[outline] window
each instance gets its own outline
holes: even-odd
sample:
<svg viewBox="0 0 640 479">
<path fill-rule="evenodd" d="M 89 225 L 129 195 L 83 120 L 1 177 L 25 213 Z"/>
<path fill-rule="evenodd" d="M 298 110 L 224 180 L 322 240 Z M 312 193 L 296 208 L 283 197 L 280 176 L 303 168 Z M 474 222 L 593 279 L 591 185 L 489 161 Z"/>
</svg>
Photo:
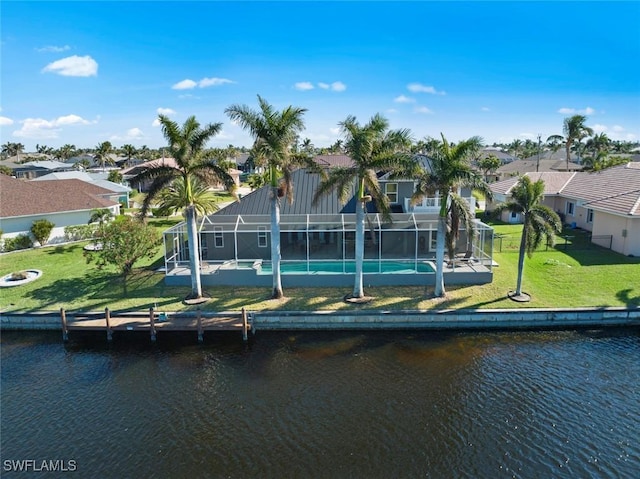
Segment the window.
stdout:
<svg viewBox="0 0 640 479">
<path fill-rule="evenodd" d="M 593 223 L 593 219 L 594 213 L 592 209 L 587 209 L 587 217 L 586 219 L 587 223 Z"/>
<path fill-rule="evenodd" d="M 574 216 L 574 208 L 575 206 L 573 202 L 567 202 L 566 205 L 566 214 L 572 216 Z"/>
<path fill-rule="evenodd" d="M 262 226 L 261 226 L 259 227 L 258 228 L 258 247 L 267 247 L 267 232 L 266 227 Z"/>
<path fill-rule="evenodd" d="M 222 228 L 223 227 L 217 226 L 215 227 L 214 228 L 214 246 L 217 248 L 223 248 L 224 246 L 224 238 Z"/>
<path fill-rule="evenodd" d="M 397 203 L 398 201 L 398 184 L 396 183 L 386 183 L 385 186 L 385 193 L 388 198 L 390 203 Z"/>
</svg>

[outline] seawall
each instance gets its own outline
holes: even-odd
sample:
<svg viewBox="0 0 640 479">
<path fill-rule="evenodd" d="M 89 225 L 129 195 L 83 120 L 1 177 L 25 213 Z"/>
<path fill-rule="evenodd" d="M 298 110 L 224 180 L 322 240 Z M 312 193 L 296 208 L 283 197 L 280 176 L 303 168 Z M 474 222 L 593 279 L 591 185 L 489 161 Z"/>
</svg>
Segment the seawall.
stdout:
<svg viewBox="0 0 640 479">
<path fill-rule="evenodd" d="M 381 330 L 404 329 L 441 330 L 541 329 L 557 329 L 623 327 L 640 327 L 640 308 L 606 307 L 608 308 L 536 309 L 468 309 L 433 311 L 421 310 L 388 310 L 330 311 L 270 311 L 248 312 L 249 320 L 254 332 L 262 330 Z M 35 312 L 19 314 L 0 313 L 0 330 L 62 330 L 60 312 Z M 168 312 L 169 316 L 176 314 L 183 316 L 195 316 L 197 312 Z M 223 314 L 203 312 L 202 316 Z M 73 312 L 66 312 L 68 318 L 73 319 Z M 238 311 L 224 314 L 239 315 Z M 104 317 L 101 312 L 94 315 Z M 82 317 L 89 316 L 83 312 Z M 149 313 L 133 313 L 143 315 Z"/>
</svg>

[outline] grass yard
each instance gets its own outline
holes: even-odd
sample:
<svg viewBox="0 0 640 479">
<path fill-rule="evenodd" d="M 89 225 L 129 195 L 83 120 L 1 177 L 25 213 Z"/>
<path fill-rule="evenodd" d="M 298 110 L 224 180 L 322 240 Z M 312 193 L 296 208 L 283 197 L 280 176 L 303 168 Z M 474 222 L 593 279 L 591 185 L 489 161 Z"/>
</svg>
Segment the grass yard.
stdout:
<svg viewBox="0 0 640 479">
<path fill-rule="evenodd" d="M 506 248 L 494 254 L 498 267 L 494 268 L 494 282 L 485 285 L 447 288 L 446 299 L 429 299 L 423 287 L 365 288 L 366 294 L 376 299 L 366 305 L 352 305 L 344 302 L 343 297 L 351 291 L 344 288 L 286 288 L 283 300 L 269 300 L 270 289 L 228 287 L 204 288 L 213 298 L 202 307 L 211 311 L 236 311 L 244 307 L 250 310 L 430 309 L 477 308 L 595 307 L 614 306 L 640 307 L 640 258 L 629 258 L 598 247 L 563 247 L 561 239 L 559 249 L 540 250 L 525 260 L 523 290 L 533 296 L 530 303 L 515 303 L 505 297 L 508 291 L 515 289 L 518 255 L 517 250 Z M 164 285 L 164 274 L 154 271 L 163 264 L 162 247 L 155 258 L 139 264 L 135 272 L 127 281 L 126 290 L 120 277 L 113 269 L 97 270 L 94 264 L 87 265 L 83 256 L 84 242 L 0 255 L 0 276 L 25 269 L 38 269 L 44 272 L 40 279 L 21 286 L 0 289 L 0 312 L 56 311 L 63 308 L 71 311 L 98 311 L 108 307 L 112 310 L 143 310 L 156 305 L 162 310 L 175 311 L 191 309 L 181 301 L 190 291 L 185 287 L 168 287 Z M 496 232 L 506 237 L 517 234 L 522 228 L 516 225 L 494 225 Z M 150 220 L 160 230 L 165 230 L 179 220 L 160 220 Z"/>
</svg>

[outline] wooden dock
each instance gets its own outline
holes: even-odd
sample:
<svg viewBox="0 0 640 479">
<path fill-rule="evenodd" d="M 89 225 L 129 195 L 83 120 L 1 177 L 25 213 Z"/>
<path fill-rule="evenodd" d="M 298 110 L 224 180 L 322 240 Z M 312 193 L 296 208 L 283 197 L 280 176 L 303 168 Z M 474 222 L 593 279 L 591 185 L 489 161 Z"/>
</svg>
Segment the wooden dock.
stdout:
<svg viewBox="0 0 640 479">
<path fill-rule="evenodd" d="M 196 332 L 198 341 L 202 343 L 204 331 L 235 331 L 242 332 L 242 341 L 248 341 L 248 332 L 252 330 L 252 326 L 245 309 L 238 313 L 204 313 L 199 310 L 194 313 L 170 313 L 158 312 L 151 308 L 148 313 L 133 312 L 115 313 L 106 308 L 104 313 L 67 314 L 64 308 L 60 310 L 63 338 L 67 342 L 70 331 L 104 331 L 108 342 L 112 340 L 114 331 L 146 332 L 152 341 L 156 341 L 158 331 L 189 332 Z"/>
</svg>

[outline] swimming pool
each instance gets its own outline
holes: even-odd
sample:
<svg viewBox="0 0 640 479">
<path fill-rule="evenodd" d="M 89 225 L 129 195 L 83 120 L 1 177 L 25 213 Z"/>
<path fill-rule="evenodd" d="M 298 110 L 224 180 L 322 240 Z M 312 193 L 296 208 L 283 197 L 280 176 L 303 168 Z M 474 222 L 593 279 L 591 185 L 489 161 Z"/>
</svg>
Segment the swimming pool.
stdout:
<svg viewBox="0 0 640 479">
<path fill-rule="evenodd" d="M 281 262 L 281 274 L 298 274 L 302 275 L 311 274 L 355 274 L 355 261 L 351 260 L 343 261 L 311 261 L 285 261 Z M 433 273 L 434 269 L 429 262 L 421 261 L 416 262 L 412 261 L 390 261 L 364 260 L 363 265 L 363 273 L 368 274 L 374 273 L 385 274 L 402 274 Z M 271 263 L 264 263 L 257 269 L 257 273 L 263 275 L 272 275 Z"/>
</svg>

